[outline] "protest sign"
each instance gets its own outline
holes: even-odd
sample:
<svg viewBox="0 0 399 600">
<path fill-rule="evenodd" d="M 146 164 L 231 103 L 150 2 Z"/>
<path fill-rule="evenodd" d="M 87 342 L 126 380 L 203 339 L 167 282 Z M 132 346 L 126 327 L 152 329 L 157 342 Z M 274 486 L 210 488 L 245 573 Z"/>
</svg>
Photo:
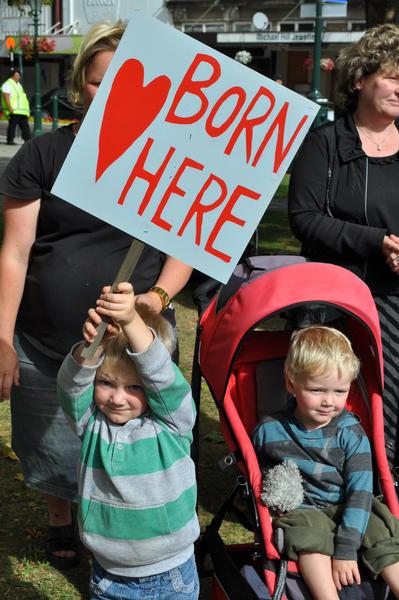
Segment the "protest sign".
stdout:
<svg viewBox="0 0 399 600">
<path fill-rule="evenodd" d="M 136 13 L 130 22 L 52 190 L 56 195 L 141 240 L 225 283 L 239 259 L 318 110 L 316 104 L 165 24 L 141 13 Z"/>
</svg>

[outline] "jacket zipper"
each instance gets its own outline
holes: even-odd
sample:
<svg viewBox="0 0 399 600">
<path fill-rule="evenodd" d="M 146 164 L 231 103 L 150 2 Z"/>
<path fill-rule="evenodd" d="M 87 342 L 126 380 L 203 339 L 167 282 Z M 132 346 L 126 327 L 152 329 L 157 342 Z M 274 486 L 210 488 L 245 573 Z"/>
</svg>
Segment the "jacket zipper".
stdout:
<svg viewBox="0 0 399 600">
<path fill-rule="evenodd" d="M 332 210 L 330 195 L 331 186 L 332 174 L 332 168 L 330 165 L 328 168 L 327 184 L 326 195 L 326 211 L 328 215 L 328 216 L 333 217 Z"/>
<path fill-rule="evenodd" d="M 365 183 L 364 202 L 364 212 L 366 224 L 368 227 L 369 225 L 367 213 L 368 203 L 368 177 L 369 167 L 368 158 L 366 155 Z M 363 279 L 365 282 L 366 278 L 366 275 L 368 263 L 368 258 L 365 259 L 363 274 Z"/>
</svg>

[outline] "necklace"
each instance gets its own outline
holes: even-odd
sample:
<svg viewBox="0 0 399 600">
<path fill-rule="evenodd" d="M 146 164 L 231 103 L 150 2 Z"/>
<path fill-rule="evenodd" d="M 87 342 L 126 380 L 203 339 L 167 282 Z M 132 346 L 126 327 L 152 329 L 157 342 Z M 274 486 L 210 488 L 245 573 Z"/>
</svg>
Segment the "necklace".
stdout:
<svg viewBox="0 0 399 600">
<path fill-rule="evenodd" d="M 356 124 L 357 129 L 367 137 L 370 141 L 376 145 L 378 151 L 382 151 L 384 146 L 385 141 L 389 138 L 393 131 L 392 127 L 391 126 L 390 130 L 383 139 L 379 142 L 377 142 L 363 130 L 360 126 Z"/>
</svg>

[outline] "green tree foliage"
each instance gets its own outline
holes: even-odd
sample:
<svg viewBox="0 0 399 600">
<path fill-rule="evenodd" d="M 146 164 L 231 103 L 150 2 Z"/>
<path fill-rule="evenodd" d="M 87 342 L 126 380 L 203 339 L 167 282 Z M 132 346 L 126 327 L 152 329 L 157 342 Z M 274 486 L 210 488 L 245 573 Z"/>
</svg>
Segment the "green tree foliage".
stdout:
<svg viewBox="0 0 399 600">
<path fill-rule="evenodd" d="M 365 5 L 367 27 L 370 27 L 385 23 L 395 23 L 399 21 L 399 0 L 366 0 Z"/>
</svg>

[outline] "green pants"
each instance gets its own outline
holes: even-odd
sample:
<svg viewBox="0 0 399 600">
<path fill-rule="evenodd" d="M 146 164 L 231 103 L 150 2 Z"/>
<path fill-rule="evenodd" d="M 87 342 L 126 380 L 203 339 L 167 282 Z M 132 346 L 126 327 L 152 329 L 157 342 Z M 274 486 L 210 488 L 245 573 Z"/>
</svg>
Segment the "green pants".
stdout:
<svg viewBox="0 0 399 600">
<path fill-rule="evenodd" d="M 297 560 L 300 552 L 313 552 L 333 556 L 334 552 L 334 537 L 342 516 L 343 506 L 339 505 L 321 509 L 297 509 L 273 520 L 274 529 L 281 528 L 284 532 L 284 552 L 290 560 Z M 375 577 L 386 567 L 399 561 L 399 520 L 393 516 L 386 505 L 376 498 L 373 498 L 372 509 L 367 529 L 360 548 L 359 554 L 363 562 L 371 573 Z"/>
</svg>

